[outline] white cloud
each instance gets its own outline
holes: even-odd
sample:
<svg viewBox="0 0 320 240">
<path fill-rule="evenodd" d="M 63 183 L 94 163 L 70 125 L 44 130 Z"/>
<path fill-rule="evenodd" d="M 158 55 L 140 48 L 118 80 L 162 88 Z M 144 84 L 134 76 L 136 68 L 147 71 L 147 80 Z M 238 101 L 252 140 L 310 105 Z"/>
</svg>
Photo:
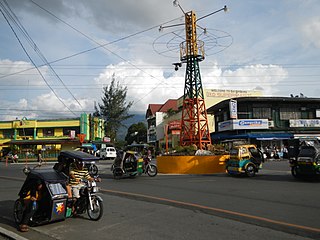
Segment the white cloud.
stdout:
<svg viewBox="0 0 320 240">
<path fill-rule="evenodd" d="M 1 86 L 7 85 L 10 86 L 23 86 L 27 87 L 28 85 L 31 86 L 40 86 L 44 85 L 44 83 L 41 78 L 40 79 L 39 73 L 33 66 L 33 65 L 28 62 L 22 61 L 12 61 L 8 59 L 0 59 L 0 82 Z M 46 75 L 47 67 L 40 67 L 39 70 L 44 75 Z"/>
<path fill-rule="evenodd" d="M 229 89 L 242 89 L 246 90 L 261 89 L 265 95 L 272 95 L 277 89 L 277 85 L 282 81 L 288 77 L 288 72 L 280 66 L 272 65 L 265 65 L 259 64 L 257 65 L 252 65 L 246 66 L 233 70 L 228 70 L 224 71 L 221 77 L 223 81 L 223 86 L 220 87 L 225 87 Z"/>
<path fill-rule="evenodd" d="M 314 17 L 305 23 L 301 26 L 301 30 L 304 35 L 304 38 L 307 44 L 305 45 L 309 45 L 310 44 L 318 48 L 320 48 L 320 40 L 319 42 L 320 36 L 320 17 Z"/>
<path fill-rule="evenodd" d="M 133 101 L 134 103 L 132 110 L 141 112 L 145 112 L 149 103 L 163 103 L 170 98 L 179 98 L 183 93 L 184 76 L 182 71 L 178 72 L 174 72 L 172 66 L 172 72 L 167 75 L 164 70 L 160 67 L 141 62 L 137 63 L 136 67 L 122 62 L 116 65 L 111 65 L 107 66 L 104 72 L 99 75 L 95 80 L 96 84 L 105 86 L 110 85 L 113 74 L 115 75 L 116 82 L 119 82 L 121 86 L 127 87 L 127 101 Z M 142 68 L 138 66 L 145 66 Z"/>
</svg>

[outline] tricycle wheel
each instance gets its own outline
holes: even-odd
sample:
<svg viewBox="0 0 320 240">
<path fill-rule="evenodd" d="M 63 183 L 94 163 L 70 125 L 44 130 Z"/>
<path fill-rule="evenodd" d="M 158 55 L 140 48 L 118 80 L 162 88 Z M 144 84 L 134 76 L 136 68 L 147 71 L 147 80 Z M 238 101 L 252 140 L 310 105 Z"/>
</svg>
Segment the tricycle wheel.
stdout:
<svg viewBox="0 0 320 240">
<path fill-rule="evenodd" d="M 88 172 L 89 170 L 90 175 L 97 175 L 98 173 L 98 168 L 95 164 L 91 164 L 89 167 Z"/>
<path fill-rule="evenodd" d="M 92 199 L 92 205 L 93 209 L 92 210 L 89 203 L 88 206 L 88 215 L 91 220 L 97 221 L 102 217 L 103 213 L 103 203 L 99 198 L 95 197 L 93 198 Z"/>
<path fill-rule="evenodd" d="M 292 176 L 296 178 L 299 178 L 300 176 L 300 175 L 297 170 L 297 166 L 293 166 L 291 169 Z"/>
<path fill-rule="evenodd" d="M 14 204 L 14 213 L 13 211 L 14 219 L 15 223 L 19 225 L 21 223 L 24 209 L 25 207 L 23 199 L 20 199 L 20 198 L 16 200 Z"/>
<path fill-rule="evenodd" d="M 255 168 L 254 164 L 251 163 L 247 164 L 247 165 L 245 169 L 246 175 L 249 177 L 254 177 L 256 172 L 256 168 Z"/>
<path fill-rule="evenodd" d="M 157 175 L 158 169 L 157 171 L 157 166 L 153 164 L 149 164 L 147 167 L 147 174 L 151 177 L 153 177 Z"/>
<path fill-rule="evenodd" d="M 113 171 L 113 178 L 117 180 L 119 180 L 123 175 L 123 170 L 120 168 L 115 168 Z"/>
</svg>

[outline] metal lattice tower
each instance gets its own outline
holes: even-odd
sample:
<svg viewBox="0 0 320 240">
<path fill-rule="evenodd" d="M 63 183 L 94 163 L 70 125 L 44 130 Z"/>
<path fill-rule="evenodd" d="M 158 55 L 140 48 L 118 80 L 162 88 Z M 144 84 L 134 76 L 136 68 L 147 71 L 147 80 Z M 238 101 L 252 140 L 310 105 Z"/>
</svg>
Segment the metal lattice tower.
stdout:
<svg viewBox="0 0 320 240">
<path fill-rule="evenodd" d="M 180 56 L 181 62 L 186 63 L 185 85 L 184 90 L 183 108 L 182 111 L 181 125 L 180 144 L 184 146 L 195 144 L 199 149 L 203 149 L 206 144 L 210 144 L 211 140 L 209 131 L 207 115 L 205 104 L 200 72 L 199 63 L 200 61 L 204 60 L 204 45 L 202 41 L 197 40 L 196 25 L 196 14 L 192 11 L 185 13 L 185 23 L 186 41 L 180 44 Z"/>
<path fill-rule="evenodd" d="M 203 61 L 205 54 L 209 56 L 208 51 L 213 53 L 214 49 L 219 49 L 215 53 L 221 52 L 232 44 L 232 37 L 227 33 L 219 30 L 210 30 L 208 33 L 208 29 L 201 27 L 197 24 L 199 20 L 203 19 L 221 11 L 227 11 L 227 6 L 201 17 L 197 19 L 194 11 L 185 12 L 177 0 L 173 0 L 173 5 L 179 7 L 185 17 L 185 23 L 175 24 L 167 26 L 160 26 L 159 31 L 161 31 L 166 28 L 184 26 L 184 29 L 166 34 L 156 39 L 153 44 L 154 49 L 158 54 L 169 57 L 171 52 L 175 54 L 180 51 L 180 63 L 173 63 L 176 71 L 182 66 L 182 63 L 186 63 L 186 67 L 185 82 L 181 121 L 180 144 L 181 146 L 195 145 L 200 149 L 204 149 L 207 144 L 211 144 L 206 107 L 205 104 L 200 71 L 199 62 Z M 204 40 L 206 43 L 207 49 L 206 54 L 204 51 Z M 203 31 L 197 37 L 197 28 Z M 184 39 L 182 35 L 185 31 L 185 41 L 181 43 L 181 39 Z M 216 33 L 211 35 L 211 31 Z"/>
</svg>

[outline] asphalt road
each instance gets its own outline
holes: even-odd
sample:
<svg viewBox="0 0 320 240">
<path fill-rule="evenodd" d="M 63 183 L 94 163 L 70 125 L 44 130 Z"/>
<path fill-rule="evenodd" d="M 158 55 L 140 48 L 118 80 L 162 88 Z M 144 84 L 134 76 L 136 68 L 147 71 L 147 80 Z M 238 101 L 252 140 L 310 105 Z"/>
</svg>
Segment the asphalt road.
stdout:
<svg viewBox="0 0 320 240">
<path fill-rule="evenodd" d="M 0 220 L 0 227 L 26 238 L 31 239 L 61 239 L 74 238 L 85 239 L 89 238 L 100 239 L 191 239 L 299 239 L 320 239 L 320 203 L 319 181 L 297 181 L 291 176 L 287 161 L 265 163 L 264 168 L 255 178 L 231 177 L 224 174 L 204 175 L 159 175 L 154 178 L 143 176 L 132 179 L 113 180 L 109 170 L 110 164 L 106 162 L 100 162 L 99 167 L 103 181 L 100 185 L 105 209 L 103 218 L 97 222 L 90 221 L 85 215 L 79 218 L 73 218 L 60 222 L 35 227 L 28 233 L 19 233 L 15 228 L 12 217 L 12 207 L 15 199 L 25 177 L 21 170 L 23 165 L 10 165 L 0 164 L 0 211 L 2 216 Z"/>
</svg>

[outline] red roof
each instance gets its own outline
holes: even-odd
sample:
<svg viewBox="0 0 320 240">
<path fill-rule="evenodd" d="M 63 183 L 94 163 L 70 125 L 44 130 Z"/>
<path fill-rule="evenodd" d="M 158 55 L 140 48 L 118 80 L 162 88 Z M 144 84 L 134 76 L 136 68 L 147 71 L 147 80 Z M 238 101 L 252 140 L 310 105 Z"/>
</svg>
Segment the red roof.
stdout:
<svg viewBox="0 0 320 240">
<path fill-rule="evenodd" d="M 152 115 L 159 111 L 159 110 L 162 106 L 162 104 L 149 104 L 148 110 L 150 110 Z"/>
<path fill-rule="evenodd" d="M 177 100 L 173 99 L 169 99 L 166 103 L 162 105 L 162 106 L 159 110 L 159 112 L 167 112 L 169 109 L 176 110 L 174 111 L 178 110 L 177 104 Z"/>
<path fill-rule="evenodd" d="M 174 110 L 178 110 L 177 104 L 177 100 L 173 99 L 169 99 L 166 103 L 162 104 L 149 104 L 146 115 L 146 117 L 155 115 L 156 112 L 166 112 L 170 109 Z"/>
</svg>

